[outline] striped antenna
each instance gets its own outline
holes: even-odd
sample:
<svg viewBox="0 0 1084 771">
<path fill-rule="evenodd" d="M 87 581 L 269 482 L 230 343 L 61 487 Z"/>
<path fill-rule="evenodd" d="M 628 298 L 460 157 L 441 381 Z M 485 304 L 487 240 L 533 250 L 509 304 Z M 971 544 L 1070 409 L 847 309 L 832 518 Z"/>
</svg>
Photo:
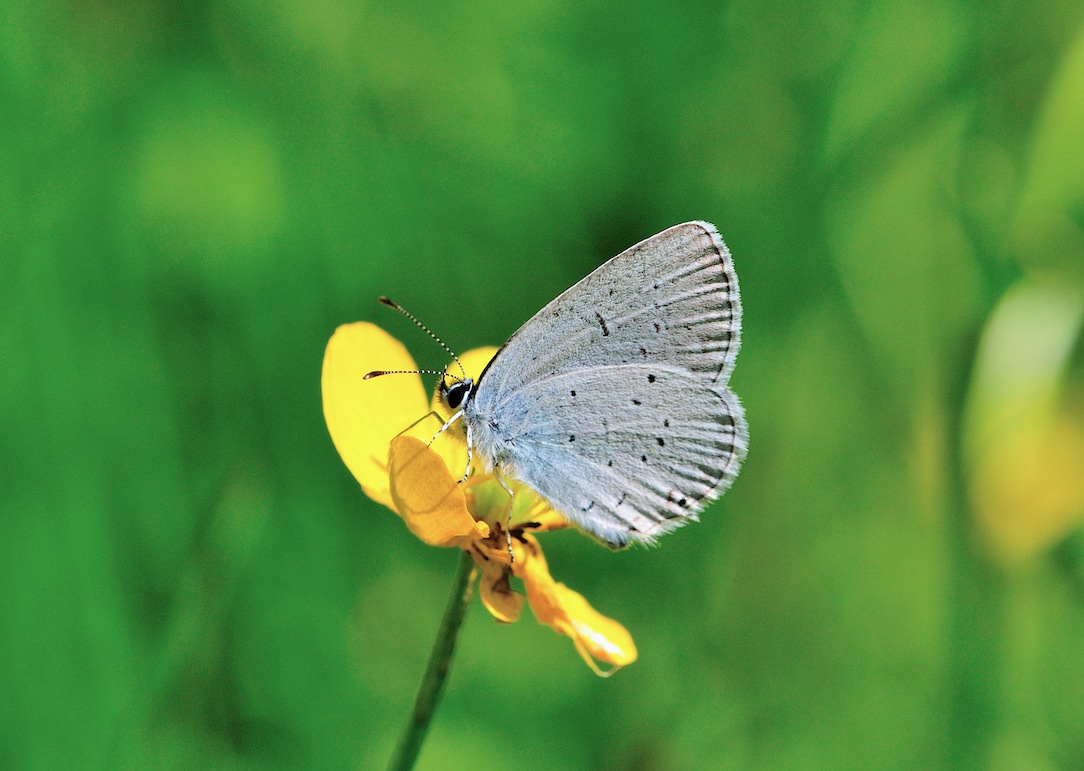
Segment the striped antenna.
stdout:
<svg viewBox="0 0 1084 771">
<path fill-rule="evenodd" d="M 417 374 L 446 375 L 458 381 L 461 379 L 444 371 L 428 370 L 408 370 L 378 371 L 372 371 L 364 375 L 362 379 L 366 380 L 380 376 L 398 374 Z"/>
<path fill-rule="evenodd" d="M 380 296 L 379 301 L 383 304 L 403 314 L 441 346 L 454 360 L 462 373 L 462 379 L 466 378 L 465 369 L 457 356 L 446 344 L 415 316 L 404 308 L 386 296 Z M 371 372 L 364 376 L 365 379 L 387 374 L 404 374 L 409 373 L 445 375 L 447 371 L 420 371 L 377 371 Z"/>
</svg>

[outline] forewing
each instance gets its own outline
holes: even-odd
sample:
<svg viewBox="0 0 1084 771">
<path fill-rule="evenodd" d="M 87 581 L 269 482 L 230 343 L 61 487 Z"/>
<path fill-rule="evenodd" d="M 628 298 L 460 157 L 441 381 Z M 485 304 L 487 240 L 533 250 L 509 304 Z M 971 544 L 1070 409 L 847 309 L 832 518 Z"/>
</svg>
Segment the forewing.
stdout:
<svg viewBox="0 0 1084 771">
<path fill-rule="evenodd" d="M 498 395 L 549 376 L 587 367 L 626 364 L 648 364 L 682 369 L 700 376 L 704 382 L 725 386 L 740 344 L 741 310 L 738 282 L 729 252 L 713 226 L 704 222 L 689 222 L 669 228 L 617 255 L 547 305 L 519 329 L 496 356 L 483 376 L 479 396 L 487 390 Z"/>
<path fill-rule="evenodd" d="M 502 409 L 499 431 L 515 450 L 510 473 L 538 492 L 567 519 L 612 546 L 621 547 L 630 542 L 648 543 L 695 517 L 704 504 L 727 488 L 737 474 L 748 445 L 744 411 L 735 395 L 723 386 L 714 385 L 698 375 L 670 367 L 629 365 L 597 368 L 544 378 L 524 385 Z"/>
</svg>

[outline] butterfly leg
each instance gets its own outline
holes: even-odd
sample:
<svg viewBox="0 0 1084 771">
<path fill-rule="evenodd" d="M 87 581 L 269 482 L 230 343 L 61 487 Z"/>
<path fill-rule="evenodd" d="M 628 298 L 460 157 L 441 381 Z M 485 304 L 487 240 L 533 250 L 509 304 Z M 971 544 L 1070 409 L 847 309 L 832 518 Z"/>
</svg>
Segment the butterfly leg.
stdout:
<svg viewBox="0 0 1084 771">
<path fill-rule="evenodd" d="M 397 437 L 407 433 L 409 431 L 424 421 L 432 417 L 440 421 L 441 419 L 440 415 L 435 411 L 431 411 L 415 421 L 400 431 L 396 436 Z M 433 443 L 431 439 L 430 444 Z"/>
<path fill-rule="evenodd" d="M 461 410 L 454 413 L 441 427 L 433 436 L 429 441 L 427 446 L 432 446 L 433 442 L 451 426 L 454 422 L 462 417 L 463 411 Z M 467 459 L 466 468 L 463 476 L 459 481 L 460 484 L 465 481 L 469 475 L 472 459 L 471 436 L 470 426 L 467 426 Z M 437 413 L 429 413 L 434 415 Z"/>
<path fill-rule="evenodd" d="M 472 445 L 473 447 L 471 425 L 467 424 L 466 432 L 467 454 L 467 459 L 464 474 L 458 483 L 464 483 L 469 475 L 473 458 Z"/>
<path fill-rule="evenodd" d="M 515 494 L 512 488 L 508 485 L 500 474 L 498 468 L 494 466 L 494 475 L 501 486 L 509 495 L 509 502 L 505 519 L 505 528 L 507 549 L 510 559 L 514 563 L 514 558 L 511 540 L 511 517 Z"/>
<path fill-rule="evenodd" d="M 436 439 L 442 434 L 456 421 L 462 417 L 463 411 L 461 410 L 454 413 L 448 420 L 444 422 L 440 429 L 433 436 L 428 442 L 428 446 L 431 446 Z"/>
</svg>

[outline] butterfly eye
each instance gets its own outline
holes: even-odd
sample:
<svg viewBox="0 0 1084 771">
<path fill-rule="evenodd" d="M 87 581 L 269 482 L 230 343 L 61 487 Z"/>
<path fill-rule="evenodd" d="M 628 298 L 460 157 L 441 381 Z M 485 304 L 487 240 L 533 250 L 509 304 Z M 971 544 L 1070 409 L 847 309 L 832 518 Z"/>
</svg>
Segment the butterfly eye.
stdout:
<svg viewBox="0 0 1084 771">
<path fill-rule="evenodd" d="M 449 407 L 456 410 L 463 403 L 470 393 L 473 385 L 471 380 L 467 380 L 455 383 L 447 388 L 445 394 L 446 401 Z"/>
</svg>

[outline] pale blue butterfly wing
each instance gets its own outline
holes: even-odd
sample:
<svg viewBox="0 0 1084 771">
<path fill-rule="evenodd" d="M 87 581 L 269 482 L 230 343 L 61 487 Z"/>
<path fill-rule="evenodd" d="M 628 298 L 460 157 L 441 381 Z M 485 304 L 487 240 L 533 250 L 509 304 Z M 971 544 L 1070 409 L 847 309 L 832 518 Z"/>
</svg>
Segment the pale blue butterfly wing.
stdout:
<svg viewBox="0 0 1084 771">
<path fill-rule="evenodd" d="M 715 388 L 688 372 L 647 365 L 627 365 L 582 370 L 549 377 L 526 386 L 499 410 L 500 419 L 495 434 L 508 438 L 513 449 L 500 464 L 502 472 L 524 482 L 547 500 L 570 521 L 613 546 L 650 541 L 695 517 L 703 502 L 717 496 L 736 476 L 746 448 L 745 416 L 737 399 L 726 389 Z"/>
<path fill-rule="evenodd" d="M 486 390 L 503 396 L 528 379 L 552 373 L 607 364 L 632 363 L 655 363 L 707 374 L 713 382 L 727 383 L 740 344 L 741 308 L 738 281 L 729 252 L 711 223 L 691 222 L 674 226 L 635 245 L 610 260 L 549 303 L 510 337 L 485 374 Z"/>
<path fill-rule="evenodd" d="M 696 222 L 672 227 L 616 256 L 534 315 L 498 352 L 463 408 L 473 447 L 503 474 L 526 483 L 573 523 L 612 546 L 648 541 L 694 518 L 705 502 L 725 490 L 736 476 L 747 447 L 747 432 L 742 405 L 726 386 L 740 342 L 741 308 L 737 280 L 729 253 L 711 224 Z"/>
</svg>

